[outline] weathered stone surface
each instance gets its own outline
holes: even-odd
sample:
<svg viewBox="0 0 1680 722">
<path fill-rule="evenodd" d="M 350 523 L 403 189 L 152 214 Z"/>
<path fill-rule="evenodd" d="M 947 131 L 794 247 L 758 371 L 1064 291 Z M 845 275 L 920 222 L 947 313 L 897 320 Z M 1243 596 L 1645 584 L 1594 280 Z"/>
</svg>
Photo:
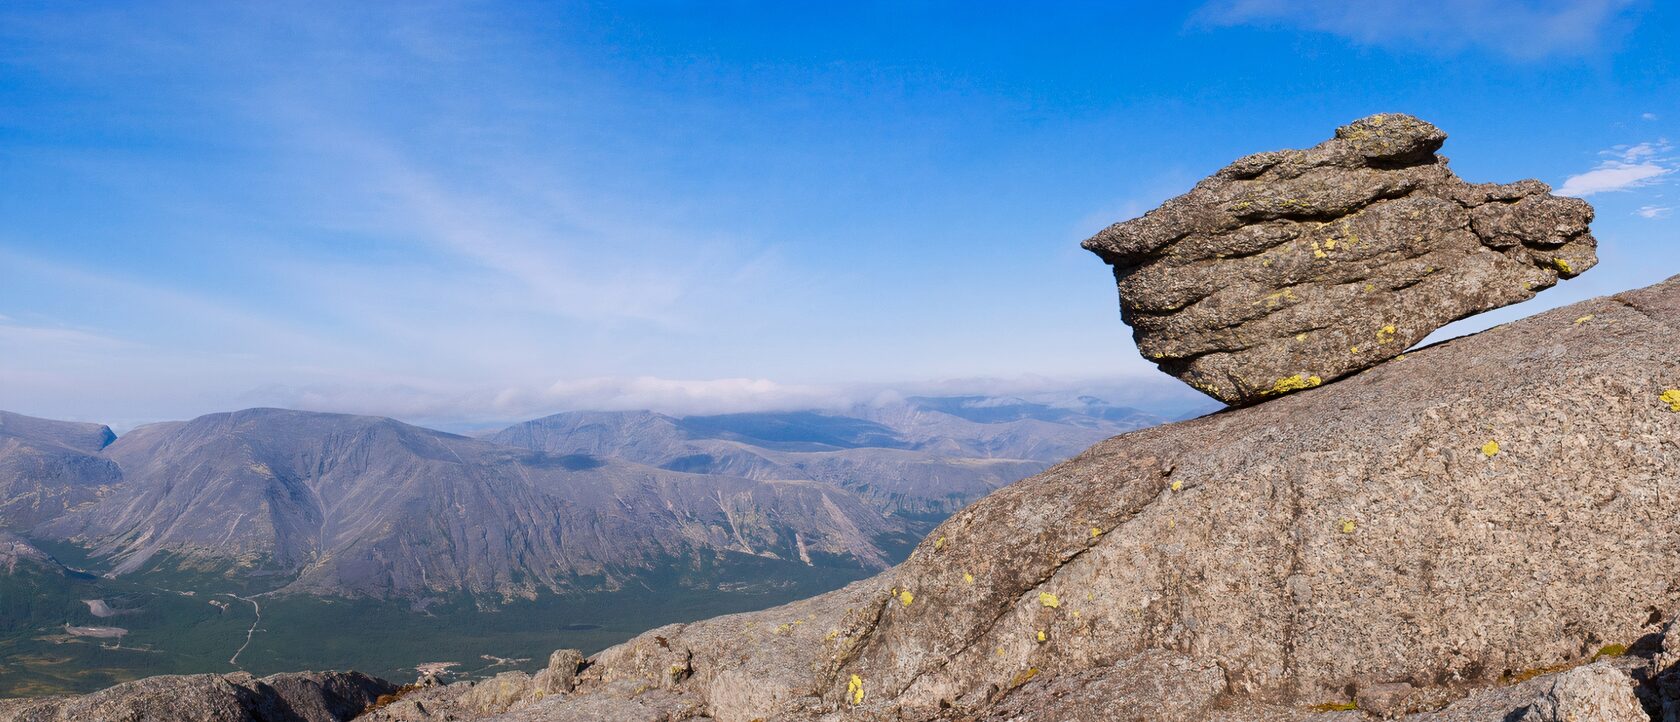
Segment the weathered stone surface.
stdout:
<svg viewBox="0 0 1680 722">
<path fill-rule="evenodd" d="M 573 649 L 561 649 L 551 653 L 547 666 L 533 675 L 517 671 L 504 672 L 486 680 L 407 689 L 394 699 L 360 717 L 363 722 L 435 722 L 487 718 L 552 697 L 564 695 L 572 690 L 578 673 L 585 660 L 580 651 Z"/>
<path fill-rule="evenodd" d="M 1633 680 L 1608 660 L 1533 679 L 1516 685 L 1479 690 L 1441 710 L 1420 713 L 1402 718 L 1406 722 L 1647 722 L 1648 718 L 1633 690 Z"/>
<path fill-rule="evenodd" d="M 994 493 L 941 525 L 900 567 L 836 592 L 770 610 L 660 628 L 596 656 L 570 695 L 511 710 L 520 716 L 657 698 L 661 715 L 706 716 L 720 721 L 795 720 L 965 719 L 1028 709 L 1031 698 L 1076 705 L 1107 696 L 1110 710 L 1177 701 L 1219 720 L 1324 720 L 1361 718 L 1358 712 L 1318 713 L 1319 706 L 1346 704 L 1361 686 L 1405 683 L 1434 705 L 1536 670 L 1582 663 L 1608 644 L 1630 644 L 1650 632 L 1651 611 L 1680 603 L 1680 456 L 1680 417 L 1662 397 L 1680 383 L 1680 277 L 1651 288 L 1586 302 L 1429 348 L 1335 384 L 1256 406 L 1119 436 L 1043 474 Z M 1100 670 L 1149 668 L 1175 671 L 1161 685 Z M 1216 698 L 1207 701 L 1202 677 L 1217 671 L 1225 680 Z"/>
<path fill-rule="evenodd" d="M 190 720 L 197 722 L 341 722 L 357 716 L 383 694 L 394 692 L 396 685 L 358 673 L 305 673 L 275 675 L 259 679 L 244 673 L 224 675 L 158 676 L 121 684 L 88 695 L 0 701 L 0 722 L 86 722 L 90 721 L 167 722 Z"/>
<path fill-rule="evenodd" d="M 1546 185 L 1533 179 L 1507 184 L 1469 184 L 1458 178 L 1435 152 L 1447 136 L 1434 126 L 1405 114 L 1371 115 L 1338 129 L 1334 137 L 1310 149 L 1267 152 L 1242 158 L 1141 218 L 1114 224 L 1082 244 L 1115 268 L 1123 319 L 1132 326 L 1140 352 L 1164 371 L 1228 404 L 1247 404 L 1334 380 L 1394 357 L 1448 322 L 1524 300 L 1595 265 L 1595 241 L 1587 229 L 1594 212 L 1584 200 L 1551 196 Z"/>
<path fill-rule="evenodd" d="M 1215 665 L 1195 662 L 1186 656 L 1163 650 L 1150 650 L 1115 665 L 1095 668 L 1033 684 L 1037 669 L 1030 668 L 1018 676 L 1020 692 L 1005 688 L 1006 697 L 986 713 L 986 722 L 1014 722 L 1049 718 L 1063 722 L 1200 722 L 1207 719 L 1211 708 L 1223 694 L 1225 683 L 1223 671 Z"/>
</svg>

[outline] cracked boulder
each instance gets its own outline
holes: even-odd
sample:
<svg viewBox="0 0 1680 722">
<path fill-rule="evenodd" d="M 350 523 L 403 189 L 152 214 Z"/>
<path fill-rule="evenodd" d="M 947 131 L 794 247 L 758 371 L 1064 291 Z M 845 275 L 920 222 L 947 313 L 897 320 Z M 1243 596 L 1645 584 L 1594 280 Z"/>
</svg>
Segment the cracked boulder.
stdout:
<svg viewBox="0 0 1680 722">
<path fill-rule="evenodd" d="M 1241 158 L 1143 217 L 1110 226 L 1082 244 L 1114 267 L 1123 319 L 1132 327 L 1140 352 L 1166 372 L 1226 404 L 1243 405 L 1329 382 L 1395 357 L 1439 327 L 1461 318 L 1523 301 L 1596 265 L 1595 241 L 1587 229 L 1594 211 L 1582 200 L 1551 195 L 1549 187 L 1535 179 L 1506 184 L 1470 184 L 1458 178 L 1436 152 L 1447 136 L 1432 124 L 1404 114 L 1378 114 L 1338 128 L 1335 137 L 1309 149 L 1266 152 Z"/>
</svg>

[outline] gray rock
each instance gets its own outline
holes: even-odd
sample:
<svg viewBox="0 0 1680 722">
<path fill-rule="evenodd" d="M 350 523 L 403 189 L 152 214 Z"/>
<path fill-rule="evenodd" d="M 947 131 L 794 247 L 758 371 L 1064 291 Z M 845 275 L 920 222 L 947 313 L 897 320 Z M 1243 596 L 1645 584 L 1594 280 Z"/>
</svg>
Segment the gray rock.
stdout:
<svg viewBox="0 0 1680 722">
<path fill-rule="evenodd" d="M 942 524 L 898 568 L 829 594 L 765 611 L 661 628 L 596 655 L 572 694 L 514 710 L 522 715 L 660 694 L 721 722 L 965 718 L 1027 708 L 1014 694 L 1109 701 L 1111 709 L 1172 699 L 1200 700 L 1200 673 L 1162 675 L 1162 688 L 1096 671 L 1147 666 L 1164 649 L 1187 670 L 1219 670 L 1225 681 L 1207 719 L 1356 719 L 1360 712 L 1325 713 L 1370 680 L 1411 683 L 1425 699 L 1446 701 L 1538 670 L 1580 664 L 1608 644 L 1631 644 L 1649 631 L 1650 610 L 1680 606 L 1680 526 L 1680 416 L 1663 397 L 1680 382 L 1680 277 L 1648 289 L 1597 299 L 1424 349 L 1336 384 L 1258 405 L 1116 437 L 1046 472 L 994 493 Z"/>
<path fill-rule="evenodd" d="M 535 674 L 532 680 L 530 698 L 536 699 L 568 693 L 573 689 L 577 675 L 584 662 L 584 657 L 578 649 L 563 649 L 552 652 L 547 667 Z"/>
<path fill-rule="evenodd" d="M 1479 690 L 1440 710 L 1415 714 L 1402 718 L 1406 722 L 1649 722 L 1648 718 L 1633 690 L 1633 680 L 1609 661 L 1601 661 L 1557 673 L 1541 676 L 1515 685 Z"/>
<path fill-rule="evenodd" d="M 461 682 L 445 686 L 431 686 L 406 690 L 389 703 L 358 718 L 364 722 L 443 722 L 490 717 L 522 708 L 550 697 L 559 697 L 571 692 L 585 657 L 577 649 L 563 649 L 552 652 L 547 666 L 533 675 L 515 671 L 504 672 L 492 678 L 476 682 Z"/>
<path fill-rule="evenodd" d="M 177 722 L 184 719 L 199 722 L 341 722 L 357 716 L 383 695 L 396 691 L 394 684 L 359 673 L 305 673 L 275 675 L 259 679 L 243 673 L 225 675 L 157 676 L 121 684 L 88 695 L 32 699 L 0 700 L 0 722 Z"/>
<path fill-rule="evenodd" d="M 1590 720 L 1597 722 L 1645 722 L 1649 720 L 1632 689 L 1632 681 L 1628 675 L 1614 668 L 1607 662 L 1599 662 L 1558 675 L 1545 692 L 1516 715 L 1514 722 L 1579 722 Z"/>
<path fill-rule="evenodd" d="M 1247 404 L 1325 383 L 1393 358 L 1445 323 L 1520 301 L 1596 265 L 1595 241 L 1588 231 L 1593 209 L 1583 200 L 1551 196 L 1546 185 L 1532 179 L 1509 184 L 1470 184 L 1459 179 L 1435 153 L 1447 136 L 1434 126 L 1405 114 L 1373 115 L 1337 129 L 1335 137 L 1312 148 L 1261 153 L 1242 158 L 1143 217 L 1110 226 L 1082 244 L 1114 267 L 1123 319 L 1131 325 L 1141 353 L 1165 371 L 1226 404 Z"/>
</svg>

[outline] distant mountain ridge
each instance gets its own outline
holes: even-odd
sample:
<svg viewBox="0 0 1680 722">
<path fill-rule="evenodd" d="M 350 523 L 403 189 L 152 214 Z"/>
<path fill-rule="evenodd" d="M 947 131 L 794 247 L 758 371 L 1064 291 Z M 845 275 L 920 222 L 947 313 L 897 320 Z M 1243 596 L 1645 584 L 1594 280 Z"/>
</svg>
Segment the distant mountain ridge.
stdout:
<svg viewBox="0 0 1680 722">
<path fill-rule="evenodd" d="M 48 420 L 0 411 L 0 526 L 26 529 L 98 500 L 104 489 L 122 480 L 117 464 L 99 455 L 116 437 L 110 428 L 102 425 Z"/>
<path fill-rule="evenodd" d="M 804 411 L 678 417 L 650 412 L 569 412 L 525 422 L 477 439 L 375 417 L 255 408 L 142 426 L 117 438 L 108 428 L 0 413 L 0 529 L 82 546 L 113 575 L 168 568 L 259 581 L 264 588 L 324 595 L 415 598 L 454 591 L 528 598 L 544 590 L 612 589 L 653 570 L 701 568 L 733 554 L 868 572 L 888 567 L 931 524 L 983 495 L 1111 435 L 1162 421 L 1157 416 L 1088 399 L 1061 406 L 987 397 L 918 397 L 838 414 Z"/>
</svg>

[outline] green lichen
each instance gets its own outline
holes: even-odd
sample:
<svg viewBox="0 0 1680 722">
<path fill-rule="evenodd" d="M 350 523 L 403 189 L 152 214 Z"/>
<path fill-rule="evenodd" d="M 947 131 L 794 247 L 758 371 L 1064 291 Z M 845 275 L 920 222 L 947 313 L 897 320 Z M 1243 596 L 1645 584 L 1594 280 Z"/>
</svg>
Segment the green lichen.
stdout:
<svg viewBox="0 0 1680 722">
<path fill-rule="evenodd" d="M 1609 644 L 1600 648 L 1592 657 L 1593 661 L 1608 657 L 1615 657 L 1626 656 L 1628 649 L 1627 645 L 1619 644 Z"/>
</svg>

